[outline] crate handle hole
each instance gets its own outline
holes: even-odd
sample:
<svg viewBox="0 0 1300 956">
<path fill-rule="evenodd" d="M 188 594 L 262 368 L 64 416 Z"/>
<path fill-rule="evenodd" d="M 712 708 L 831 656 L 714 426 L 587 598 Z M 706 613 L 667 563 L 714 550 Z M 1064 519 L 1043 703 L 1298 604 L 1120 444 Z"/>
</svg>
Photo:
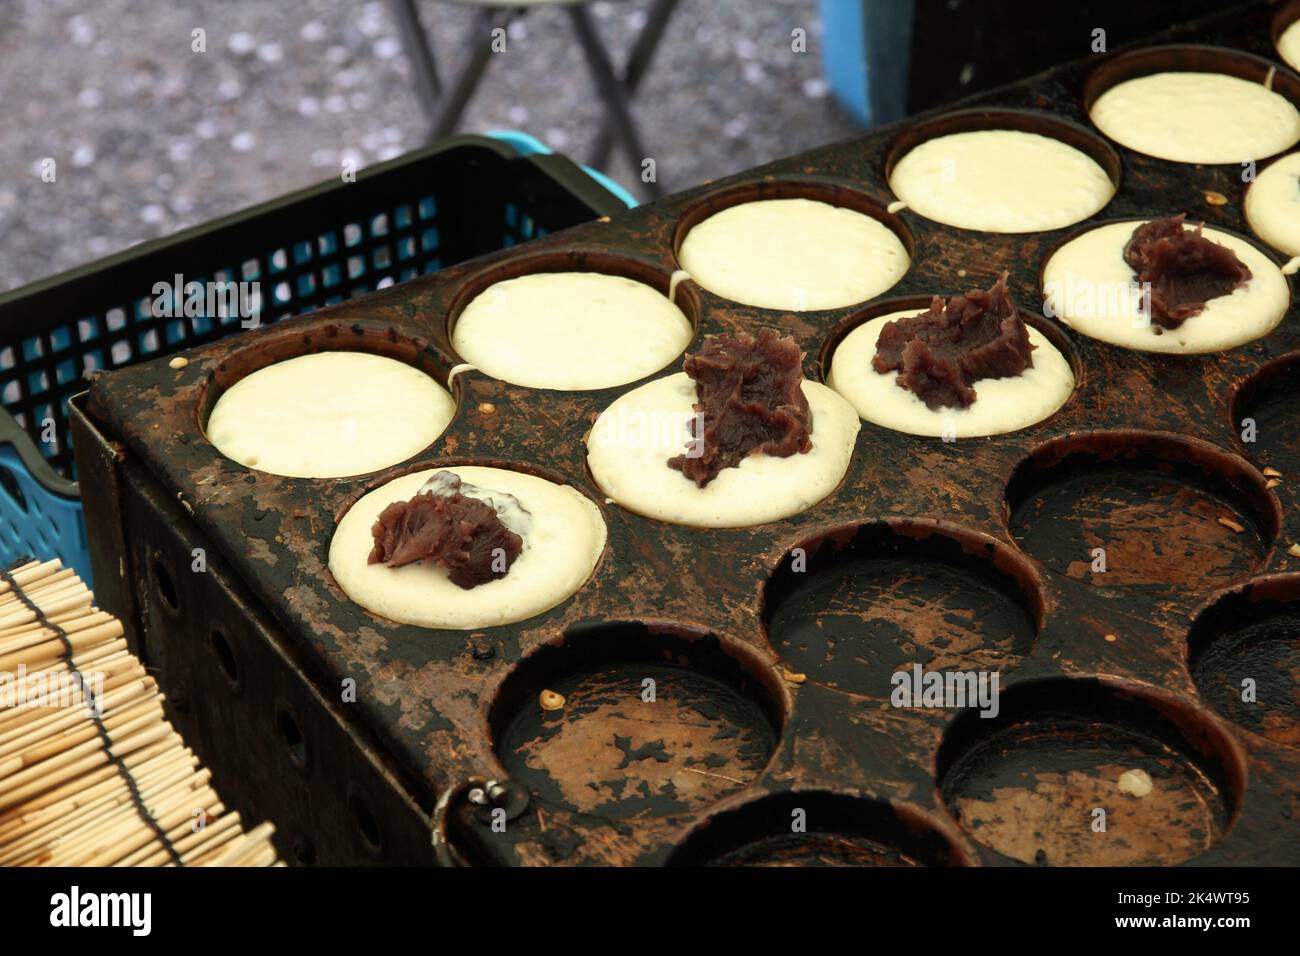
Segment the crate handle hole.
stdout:
<svg viewBox="0 0 1300 956">
<path fill-rule="evenodd" d="M 290 756 L 291 761 L 299 768 L 305 768 L 307 763 L 307 751 L 304 738 L 298 723 L 292 712 L 285 706 L 281 705 L 276 708 L 275 718 L 277 727 Z"/>
<path fill-rule="evenodd" d="M 210 635 L 210 645 L 221 669 L 231 686 L 238 687 L 240 678 L 240 671 L 234 650 L 229 640 L 221 630 L 213 630 Z"/>
</svg>

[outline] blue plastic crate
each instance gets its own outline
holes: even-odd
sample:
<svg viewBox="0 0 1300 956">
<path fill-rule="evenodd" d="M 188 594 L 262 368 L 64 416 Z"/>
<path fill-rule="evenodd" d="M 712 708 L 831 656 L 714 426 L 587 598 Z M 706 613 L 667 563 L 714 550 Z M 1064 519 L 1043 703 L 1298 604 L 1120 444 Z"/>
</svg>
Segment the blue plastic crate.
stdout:
<svg viewBox="0 0 1300 956">
<path fill-rule="evenodd" d="M 153 315 L 154 286 L 160 282 L 258 282 L 262 325 L 301 314 L 634 205 L 631 195 L 601 174 L 581 168 L 525 134 L 502 132 L 484 136 L 459 136 L 359 172 L 355 181 L 321 184 L 0 296 L 0 567 L 24 555 L 57 556 L 90 583 L 90 563 L 69 432 L 68 400 L 83 389 L 85 372 L 117 368 L 198 346 L 243 331 L 238 313 L 173 318 Z"/>
</svg>

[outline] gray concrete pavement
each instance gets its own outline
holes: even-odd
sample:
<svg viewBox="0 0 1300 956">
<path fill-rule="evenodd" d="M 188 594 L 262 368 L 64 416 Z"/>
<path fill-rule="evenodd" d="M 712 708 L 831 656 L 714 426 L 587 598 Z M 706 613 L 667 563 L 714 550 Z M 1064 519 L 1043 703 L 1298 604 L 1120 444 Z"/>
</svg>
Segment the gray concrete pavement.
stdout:
<svg viewBox="0 0 1300 956">
<path fill-rule="evenodd" d="M 388 4 L 342 0 L 186 0 L 170 3 L 135 0 L 8 0 L 0 6 L 0 291 L 338 174 L 345 158 L 364 166 L 420 145 L 426 126 Z M 849 135 L 852 123 L 837 109 L 822 80 L 816 0 L 682 0 L 635 106 L 644 139 L 667 189 L 671 191 Z M 495 56 L 460 129 L 520 128 L 581 159 L 599 129 L 601 110 L 563 10 L 542 8 L 511 28 L 505 53 Z M 447 3 L 422 0 L 445 76 L 465 59 L 472 11 Z M 604 0 L 592 6 L 601 34 L 618 57 L 629 47 L 646 15 L 647 0 Z M 607 170 L 626 184 L 636 183 L 635 169 L 617 151 Z M 791 30 L 807 30 L 808 53 L 791 51 Z M 56 159 L 56 180 L 42 181 L 41 160 Z M 206 31 L 206 53 L 192 51 L 193 30 Z"/>
</svg>

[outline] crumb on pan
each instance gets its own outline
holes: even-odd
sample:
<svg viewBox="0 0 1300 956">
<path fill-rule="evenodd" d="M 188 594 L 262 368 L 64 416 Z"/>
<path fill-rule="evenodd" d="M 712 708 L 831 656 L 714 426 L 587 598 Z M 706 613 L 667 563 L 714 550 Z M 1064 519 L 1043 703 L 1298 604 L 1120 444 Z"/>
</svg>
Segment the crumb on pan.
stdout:
<svg viewBox="0 0 1300 956">
<path fill-rule="evenodd" d="M 1138 798 L 1146 797 L 1153 789 L 1153 782 L 1147 771 L 1140 769 L 1130 769 L 1121 774 L 1118 780 L 1119 791 Z"/>
</svg>

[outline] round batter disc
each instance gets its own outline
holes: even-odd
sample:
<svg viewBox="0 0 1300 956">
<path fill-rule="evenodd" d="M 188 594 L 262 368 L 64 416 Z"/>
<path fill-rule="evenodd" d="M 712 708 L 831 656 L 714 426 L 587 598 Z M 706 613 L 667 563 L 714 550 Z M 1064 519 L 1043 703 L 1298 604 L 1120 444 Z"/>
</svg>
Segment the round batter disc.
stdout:
<svg viewBox="0 0 1300 956">
<path fill-rule="evenodd" d="M 421 627 L 465 630 L 512 623 L 535 616 L 566 600 L 587 582 L 604 548 L 607 531 L 598 507 L 578 491 L 534 476 L 505 469 L 469 466 L 419 471 L 391 481 L 360 498 L 340 520 L 330 545 L 328 570 L 353 602 L 384 618 Z M 366 562 L 373 544 L 371 529 L 381 511 L 393 502 L 412 498 L 435 471 L 451 471 L 469 485 L 514 496 L 531 517 L 522 551 L 504 576 L 466 590 L 450 582 L 446 569 L 427 560 L 395 568 Z"/>
<path fill-rule="evenodd" d="M 428 447 L 446 428 L 456 411 L 452 395 L 434 379 L 406 363 L 374 354 L 344 351 L 328 351 L 289 359 L 261 369 L 242 378 L 217 398 L 204 431 L 219 453 L 250 468 L 282 476 L 300 478 L 335 478 L 371 473 L 401 462 Z"/>
<path fill-rule="evenodd" d="M 812 451 L 783 458 L 758 454 L 748 456 L 737 467 L 724 469 L 703 489 L 665 462 L 684 452 L 691 437 L 687 429 L 696 399 L 695 384 L 686 373 L 677 373 L 643 385 L 614 401 L 597 419 L 587 439 L 589 467 L 598 485 L 611 499 L 629 510 L 659 520 L 701 527 L 746 527 L 776 520 L 804 511 L 832 493 L 846 473 L 860 425 L 855 410 L 832 390 L 818 383 L 806 381 L 801 384 L 812 415 Z"/>
<path fill-rule="evenodd" d="M 1279 268 L 1249 242 L 1218 230 L 1205 228 L 1205 237 L 1229 247 L 1252 272 L 1252 278 L 1229 295 L 1209 299 L 1204 310 L 1175 329 L 1163 329 L 1141 313 L 1142 298 L 1135 274 L 1123 258 L 1123 250 L 1142 219 L 1099 226 L 1064 244 L 1049 260 L 1044 271 L 1045 310 L 1078 331 L 1100 341 L 1141 351 L 1184 354 L 1213 352 L 1237 347 L 1267 334 L 1282 320 L 1290 301 L 1288 285 Z"/>
<path fill-rule="evenodd" d="M 966 408 L 930 408 L 914 393 L 897 385 L 897 372 L 878 373 L 872 366 L 878 338 L 887 322 L 921 313 L 916 309 L 887 314 L 867 321 L 850 332 L 834 351 L 827 383 L 853 405 L 864 420 L 895 430 L 925 437 L 951 437 L 955 439 L 1003 434 L 1025 428 L 1050 416 L 1068 400 L 1076 383 L 1068 360 L 1035 327 L 1027 326 L 1029 340 L 1036 348 L 1032 353 L 1033 365 L 1018 376 L 974 381 L 976 401 Z"/>
<path fill-rule="evenodd" d="M 1183 163 L 1232 164 L 1268 157 L 1291 147 L 1300 139 L 1300 112 L 1288 99 L 1258 83 L 1225 74 L 1197 72 L 1163 72 L 1124 81 L 1104 92 L 1091 107 L 1091 119 L 1105 135 L 1129 148 L 1147 155 Z"/>
<path fill-rule="evenodd" d="M 1279 54 L 1286 63 L 1294 69 L 1300 70 L 1300 18 L 1287 27 L 1278 38 L 1277 47 Z"/>
<path fill-rule="evenodd" d="M 929 219 L 955 227 L 997 233 L 1023 233 L 1050 230 L 1080 222 L 1102 209 L 1114 195 L 1115 186 L 1103 168 L 1088 155 L 1055 138 L 1016 130 L 977 130 L 936 137 L 920 143 L 897 162 L 890 176 L 890 188 L 910 209 Z"/>
<path fill-rule="evenodd" d="M 887 226 L 872 217 L 847 208 L 809 199 L 780 199 L 749 202 L 723 209 L 691 228 L 681 245 L 678 263 L 700 286 L 726 299 L 750 306 L 797 312 L 839 308 L 865 301 L 892 287 L 908 270 L 911 260 L 900 238 Z"/>
<path fill-rule="evenodd" d="M 457 318 L 452 334 L 453 347 L 466 361 L 491 376 L 516 385 L 574 391 L 613 387 L 635 381 L 662 369 L 685 350 L 693 335 L 692 325 L 680 309 L 654 288 L 626 277 L 589 272 L 558 272 L 527 275 L 495 283 L 472 300 Z"/>
<path fill-rule="evenodd" d="M 1246 191 L 1244 211 L 1249 224 L 1261 240 L 1291 257 L 1300 256 L 1300 151 L 1276 161 L 1261 172 Z"/>
</svg>

